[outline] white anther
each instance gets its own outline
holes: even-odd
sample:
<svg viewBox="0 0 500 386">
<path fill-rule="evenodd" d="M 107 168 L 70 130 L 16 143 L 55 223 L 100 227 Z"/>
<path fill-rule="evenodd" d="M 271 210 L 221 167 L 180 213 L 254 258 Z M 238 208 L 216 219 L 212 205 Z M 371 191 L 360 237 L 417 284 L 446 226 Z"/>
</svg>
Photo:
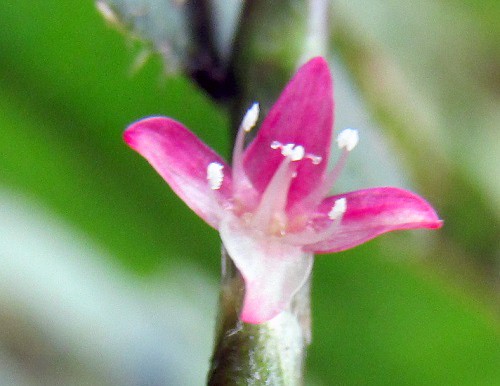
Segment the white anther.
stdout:
<svg viewBox="0 0 500 386">
<path fill-rule="evenodd" d="M 258 103 L 254 103 L 247 111 L 242 121 L 241 126 L 245 132 L 249 132 L 255 125 L 257 122 L 260 110 L 259 108 L 259 104 Z"/>
<path fill-rule="evenodd" d="M 341 198 L 336 200 L 331 210 L 329 211 L 328 216 L 331 220 L 335 220 L 343 216 L 343 215 L 346 211 L 347 207 L 346 198 Z"/>
<path fill-rule="evenodd" d="M 338 147 L 341 149 L 345 148 L 348 151 L 350 151 L 354 149 L 354 148 L 357 144 L 359 140 L 359 138 L 358 131 L 354 129 L 346 129 L 341 132 L 340 133 L 337 138 Z"/>
<path fill-rule="evenodd" d="M 207 170 L 207 179 L 212 190 L 217 190 L 221 187 L 224 177 L 223 170 L 224 166 L 219 163 L 215 162 L 213 162 L 208 165 Z"/>
</svg>

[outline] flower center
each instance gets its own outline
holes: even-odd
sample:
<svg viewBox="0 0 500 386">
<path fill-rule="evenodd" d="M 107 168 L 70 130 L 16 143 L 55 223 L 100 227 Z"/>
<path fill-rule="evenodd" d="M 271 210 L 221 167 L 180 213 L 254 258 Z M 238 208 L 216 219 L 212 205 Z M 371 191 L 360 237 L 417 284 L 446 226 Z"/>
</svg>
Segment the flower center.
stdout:
<svg viewBox="0 0 500 386">
<path fill-rule="evenodd" d="M 279 165 L 270 181 L 262 194 L 260 201 L 252 217 L 252 226 L 264 232 L 269 234 L 282 236 L 286 234 L 289 220 L 285 209 L 287 205 L 289 189 L 293 179 L 297 176 L 298 161 L 309 159 L 315 164 L 321 163 L 321 157 L 316 155 L 307 153 L 303 146 L 292 143 L 283 144 L 278 141 L 274 141 L 269 145 L 272 149 L 280 151 L 284 158 Z"/>
<path fill-rule="evenodd" d="M 283 158 L 279 164 L 264 191 L 260 195 L 255 189 L 244 170 L 242 160 L 244 148 L 244 135 L 253 128 L 258 120 L 259 106 L 255 102 L 245 115 L 239 129 L 233 154 L 233 168 L 232 172 L 233 190 L 233 204 L 231 208 L 227 208 L 247 226 L 262 235 L 282 237 L 290 242 L 305 245 L 316 241 L 336 231 L 347 208 L 346 198 L 337 199 L 327 215 L 330 222 L 326 227 L 314 225 L 317 214 L 316 209 L 332 187 L 346 161 L 348 154 L 358 144 L 358 134 L 356 130 L 348 129 L 341 132 L 337 138 L 338 147 L 343 151 L 334 168 L 326 174 L 316 189 L 290 208 L 287 208 L 289 191 L 293 180 L 297 175 L 298 163 L 307 159 L 314 165 L 320 164 L 323 160 L 322 156 L 308 153 L 303 145 L 292 143 L 282 143 L 276 140 L 272 141 L 269 146 L 274 150 L 279 150 Z M 207 168 L 207 180 L 212 191 L 220 190 L 224 180 L 223 165 L 217 162 L 211 162 Z"/>
</svg>

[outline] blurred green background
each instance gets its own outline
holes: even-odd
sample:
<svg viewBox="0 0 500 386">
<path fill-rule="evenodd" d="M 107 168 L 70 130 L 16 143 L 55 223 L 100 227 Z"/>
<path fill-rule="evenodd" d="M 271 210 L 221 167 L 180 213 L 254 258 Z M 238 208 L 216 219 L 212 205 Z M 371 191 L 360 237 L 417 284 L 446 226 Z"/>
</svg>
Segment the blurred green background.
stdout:
<svg viewBox="0 0 500 386">
<path fill-rule="evenodd" d="M 229 117 L 187 78 L 164 76 L 162 59 L 154 56 L 137 72 L 132 68 L 141 46 L 108 27 L 91 1 L 0 1 L 0 385 L 202 385 L 209 363 L 216 306 L 220 248 L 218 236 L 180 201 L 144 160 L 125 146 L 120 135 L 128 124 L 147 115 L 169 115 L 184 123 L 226 158 L 230 154 Z M 313 277 L 313 340 L 308 357 L 307 385 L 500 385 L 500 178 L 500 112 L 500 4 L 496 1 L 441 0 L 417 2 L 381 0 L 372 1 L 333 1 L 332 69 L 336 82 L 336 128 L 357 127 L 362 137 L 336 190 L 393 184 L 414 190 L 432 202 L 445 222 L 443 230 L 407 232 L 388 235 L 350 251 L 317 257 Z"/>
</svg>

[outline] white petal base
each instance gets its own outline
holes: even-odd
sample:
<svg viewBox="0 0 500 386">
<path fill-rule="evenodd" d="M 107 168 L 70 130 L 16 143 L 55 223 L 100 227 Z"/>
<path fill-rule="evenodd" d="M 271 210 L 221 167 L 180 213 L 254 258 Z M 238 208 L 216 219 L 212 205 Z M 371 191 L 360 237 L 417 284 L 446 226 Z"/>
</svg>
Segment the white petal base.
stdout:
<svg viewBox="0 0 500 386">
<path fill-rule="evenodd" d="M 245 293 L 242 311 L 240 317 L 243 322 L 256 324 L 265 322 L 275 317 L 288 307 L 295 293 L 304 285 L 310 274 L 313 263 L 313 253 L 305 252 L 299 247 L 283 243 L 280 237 L 270 236 L 257 231 L 249 227 L 239 219 L 233 216 L 228 216 L 222 220 L 219 229 L 222 241 L 230 256 L 242 275 L 245 282 Z"/>
</svg>

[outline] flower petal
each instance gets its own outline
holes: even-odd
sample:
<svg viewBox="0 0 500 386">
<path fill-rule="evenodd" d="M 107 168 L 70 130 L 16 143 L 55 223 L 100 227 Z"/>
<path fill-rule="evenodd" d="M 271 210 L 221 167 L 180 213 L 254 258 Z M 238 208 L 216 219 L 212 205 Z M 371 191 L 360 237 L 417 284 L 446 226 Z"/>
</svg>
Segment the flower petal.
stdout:
<svg viewBox="0 0 500 386">
<path fill-rule="evenodd" d="M 322 162 L 315 166 L 308 158 L 301 161 L 297 171 L 297 176 L 290 187 L 289 200 L 289 205 L 302 198 L 312 190 L 321 179 L 328 164 L 333 124 L 333 89 L 332 80 L 327 62 L 322 58 L 318 57 L 311 60 L 301 67 L 286 87 L 277 101 L 265 119 L 254 141 L 248 146 L 244 156 L 244 168 L 250 179 L 259 192 L 263 192 L 283 158 L 280 151 L 271 149 L 271 143 L 276 140 L 284 145 L 290 143 L 301 145 L 305 148 L 306 153 L 313 154 L 322 158 Z"/>
<path fill-rule="evenodd" d="M 326 198 L 318 209 L 320 216 L 318 222 L 327 221 L 328 213 L 337 199 L 345 197 L 347 201 L 347 209 L 337 230 L 329 239 L 306 246 L 306 250 L 322 253 L 336 252 L 352 248 L 384 233 L 396 230 L 424 228 L 438 228 L 442 226 L 442 222 L 432 207 L 423 198 L 409 191 L 390 187 L 384 187 L 357 191 Z"/>
<path fill-rule="evenodd" d="M 242 275 L 245 282 L 245 294 L 240 319 L 246 323 L 258 324 L 268 321 L 276 316 L 287 308 L 296 292 L 302 287 L 309 276 L 312 268 L 313 260 L 312 253 L 304 252 L 301 248 L 281 243 L 278 238 L 265 236 L 257 233 L 246 227 L 237 218 L 231 217 L 223 220 L 220 227 L 220 234 L 225 248 Z"/>
<path fill-rule="evenodd" d="M 230 168 L 221 157 L 201 141 L 191 132 L 180 123 L 172 119 L 164 117 L 152 117 L 138 121 L 127 128 L 124 134 L 125 142 L 144 157 L 155 169 L 171 187 L 178 196 L 196 213 L 210 225 L 214 228 L 218 227 L 222 211 L 221 205 L 225 204 L 231 196 L 231 172 Z M 212 190 L 207 180 L 207 166 L 214 161 L 224 166 L 224 178 L 221 188 L 217 190 Z"/>
</svg>

